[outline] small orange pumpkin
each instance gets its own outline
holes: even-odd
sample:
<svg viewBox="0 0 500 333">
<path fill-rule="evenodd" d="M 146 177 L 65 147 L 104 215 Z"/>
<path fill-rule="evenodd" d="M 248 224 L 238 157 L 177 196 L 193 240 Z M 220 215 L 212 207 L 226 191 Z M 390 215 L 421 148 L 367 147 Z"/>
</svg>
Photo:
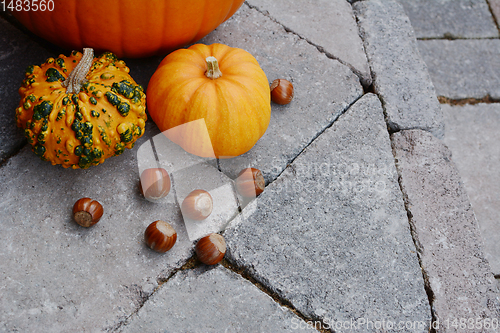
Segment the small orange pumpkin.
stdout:
<svg viewBox="0 0 500 333">
<path fill-rule="evenodd" d="M 204 45 L 198 43 L 188 48 L 175 51 L 167 56 L 161 63 L 149 82 L 147 92 L 147 104 L 150 116 L 159 128 L 170 139 L 192 154 L 204 157 L 228 158 L 238 156 L 250 150 L 265 132 L 270 122 L 270 90 L 267 78 L 257 61 L 252 55 L 244 50 L 221 44 Z"/>
</svg>

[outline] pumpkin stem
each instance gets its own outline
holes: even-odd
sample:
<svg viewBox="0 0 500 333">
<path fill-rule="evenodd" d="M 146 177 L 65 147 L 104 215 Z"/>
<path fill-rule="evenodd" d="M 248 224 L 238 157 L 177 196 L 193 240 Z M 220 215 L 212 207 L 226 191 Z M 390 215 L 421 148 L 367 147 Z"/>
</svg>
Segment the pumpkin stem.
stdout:
<svg viewBox="0 0 500 333">
<path fill-rule="evenodd" d="M 207 72 L 206 70 L 205 75 L 209 78 L 213 80 L 218 78 L 222 76 L 222 73 L 219 68 L 218 62 L 216 58 L 212 56 L 210 56 L 206 58 L 207 68 Z"/>
<path fill-rule="evenodd" d="M 66 92 L 67 94 L 72 93 L 79 93 L 82 85 L 87 81 L 86 76 L 88 73 L 93 61 L 94 53 L 92 48 L 84 48 L 82 57 L 80 61 L 76 67 L 72 70 L 68 78 L 62 83 L 63 87 L 67 87 Z"/>
</svg>

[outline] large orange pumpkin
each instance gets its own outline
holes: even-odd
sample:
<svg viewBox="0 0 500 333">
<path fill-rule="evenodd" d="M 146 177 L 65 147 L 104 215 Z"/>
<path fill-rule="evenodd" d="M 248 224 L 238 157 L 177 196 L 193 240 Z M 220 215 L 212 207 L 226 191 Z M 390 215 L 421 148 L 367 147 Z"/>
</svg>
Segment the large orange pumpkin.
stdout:
<svg viewBox="0 0 500 333">
<path fill-rule="evenodd" d="M 149 82 L 147 92 L 147 103 L 149 114 L 158 127 L 170 139 L 192 154 L 204 157 L 228 158 L 238 156 L 250 150 L 265 132 L 269 124 L 271 111 L 269 83 L 265 74 L 254 57 L 244 50 L 221 44 L 204 45 L 196 44 L 187 49 L 180 49 L 169 54 L 161 63 Z"/>
<path fill-rule="evenodd" d="M 13 15 L 25 26 L 30 30 L 41 37 L 55 44 L 70 49 L 81 49 L 85 47 L 91 47 L 98 51 L 110 51 L 121 57 L 139 57 L 157 54 L 165 54 L 173 50 L 201 39 L 234 14 L 245 0 L 62 0 L 51 0 L 51 5 L 43 10 L 14 11 Z"/>
</svg>

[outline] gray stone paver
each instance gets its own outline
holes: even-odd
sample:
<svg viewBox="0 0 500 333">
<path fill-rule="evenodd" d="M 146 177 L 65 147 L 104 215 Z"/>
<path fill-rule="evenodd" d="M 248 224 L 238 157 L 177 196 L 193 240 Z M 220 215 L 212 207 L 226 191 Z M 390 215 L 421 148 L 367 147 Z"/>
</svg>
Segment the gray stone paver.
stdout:
<svg viewBox="0 0 500 333">
<path fill-rule="evenodd" d="M 475 105 L 456 106 L 443 105 L 446 127 L 444 143 L 448 146 L 452 153 L 452 158 L 459 171 L 479 224 L 480 230 L 485 243 L 484 252 L 492 268 L 494 274 L 500 274 L 500 245 L 498 241 L 498 235 L 500 235 L 500 226 L 498 217 L 500 216 L 500 174 L 498 170 L 500 163 L 500 134 L 499 130 L 500 124 L 500 104 L 479 104 Z"/>
<path fill-rule="evenodd" d="M 63 169 L 41 160 L 26 146 L 20 153 L 10 159 L 0 170 L 0 201 L 2 206 L 0 229 L 1 259 L 0 320 L 3 330 L 28 332 L 43 328 L 44 332 L 60 332 L 64 330 L 83 331 L 97 331 L 114 325 L 135 310 L 142 298 L 150 294 L 157 285 L 157 278 L 165 278 L 192 255 L 192 244 L 187 237 L 173 192 L 162 202 L 158 204 L 148 202 L 139 194 L 136 152 L 129 149 L 120 156 L 107 159 L 101 166 L 83 170 Z M 144 231 L 148 224 L 160 218 L 171 223 L 178 233 L 178 241 L 171 251 L 163 256 L 148 249 L 143 240 Z M 104 214 L 100 222 L 90 229 L 84 229 L 72 221 L 71 214 L 74 202 L 85 195 L 98 200 L 104 206 Z M 148 123 L 147 134 L 153 134 L 156 130 Z M 139 144 L 146 138 L 141 138 Z"/>
<path fill-rule="evenodd" d="M 438 96 L 443 96 L 452 99 L 475 98 L 481 99 L 488 95 L 495 99 L 500 99 L 500 39 L 485 39 L 483 40 L 424 40 L 418 41 L 418 46 L 421 54 L 426 63 Z"/>
<path fill-rule="evenodd" d="M 150 332 L 212 332 L 216 333 L 223 332 L 310 332 L 312 328 L 289 310 L 281 306 L 251 283 L 240 276 L 219 265 L 209 270 L 206 266 L 195 270 L 183 271 L 178 273 L 161 287 L 135 315 L 130 319 L 130 323 L 120 329 L 123 333 Z"/>
<path fill-rule="evenodd" d="M 312 43 L 321 47 L 325 52 L 351 67 L 362 80 L 363 85 L 369 86 L 371 82 L 371 75 L 367 60 L 359 34 L 351 6 L 344 0 L 324 0 L 320 1 L 288 0 L 251 0 L 246 2 L 251 6 L 258 8 L 259 11 L 264 12 L 288 29 L 298 34 Z M 322 10 L 317 10 L 318 6 Z"/>
<path fill-rule="evenodd" d="M 220 169 L 234 180 L 240 171 L 249 166 L 260 169 L 268 182 L 274 180 L 282 171 L 290 161 L 294 158 L 347 108 L 364 93 L 356 75 L 347 67 L 334 60 L 328 58 L 307 42 L 293 34 L 285 32 L 284 28 L 259 12 L 244 5 L 231 19 L 216 29 L 216 33 L 211 34 L 201 41 L 207 44 L 222 42 L 231 46 L 251 50 L 266 74 L 270 83 L 277 78 L 286 78 L 294 84 L 294 98 L 290 104 L 282 106 L 272 103 L 272 108 L 270 124 L 265 134 L 250 151 L 236 158 L 220 160 Z"/>
<path fill-rule="evenodd" d="M 320 318 L 329 322 L 366 320 L 375 321 L 389 320 L 396 321 L 414 320 L 429 323 L 431 314 L 403 203 L 396 176 L 393 156 L 380 102 L 374 94 L 368 94 L 357 102 L 299 156 L 264 192 L 255 202 L 254 210 L 249 213 L 244 209 L 243 214 L 231 222 L 225 234 L 228 245 L 227 259 L 242 267 L 267 287 L 291 303 L 299 311 L 309 318 Z M 372 331 L 361 325 L 358 331 Z M 427 326 L 415 331 L 427 332 Z"/>
<path fill-rule="evenodd" d="M 417 130 L 396 132 L 392 137 L 401 184 L 412 227 L 412 231 L 428 286 L 432 293 L 432 305 L 434 316 L 441 323 L 444 332 L 461 332 L 465 331 L 443 325 L 447 320 L 451 323 L 455 319 L 465 318 L 498 319 L 500 315 L 500 306 L 497 286 L 489 265 L 484 255 L 482 241 L 475 216 L 457 170 L 451 159 L 451 153 L 442 142 L 425 131 Z M 477 332 L 488 331 L 476 328 Z"/>
<path fill-rule="evenodd" d="M 389 128 L 393 131 L 417 128 L 426 130 L 441 138 L 444 134 L 442 114 L 436 94 L 425 64 L 419 54 L 412 27 L 400 4 L 393 0 L 367 0 L 354 3 L 353 8 L 358 19 L 358 23 L 371 69 L 375 89 L 382 100 Z"/>
<path fill-rule="evenodd" d="M 399 0 L 409 17 L 415 32 L 416 38 L 492 38 L 499 37 L 499 32 L 496 26 L 486 0 L 434 0 L 430 1 L 426 0 Z"/>
</svg>

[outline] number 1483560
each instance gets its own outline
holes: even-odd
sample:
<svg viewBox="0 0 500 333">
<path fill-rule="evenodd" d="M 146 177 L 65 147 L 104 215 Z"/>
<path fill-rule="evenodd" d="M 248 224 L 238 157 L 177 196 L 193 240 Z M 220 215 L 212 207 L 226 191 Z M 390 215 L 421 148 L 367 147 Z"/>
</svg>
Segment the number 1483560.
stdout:
<svg viewBox="0 0 500 333">
<path fill-rule="evenodd" d="M 55 7 L 54 0 L 0 0 L 0 6 L 3 11 L 10 10 L 11 12 L 28 11 L 53 11 Z"/>
</svg>

